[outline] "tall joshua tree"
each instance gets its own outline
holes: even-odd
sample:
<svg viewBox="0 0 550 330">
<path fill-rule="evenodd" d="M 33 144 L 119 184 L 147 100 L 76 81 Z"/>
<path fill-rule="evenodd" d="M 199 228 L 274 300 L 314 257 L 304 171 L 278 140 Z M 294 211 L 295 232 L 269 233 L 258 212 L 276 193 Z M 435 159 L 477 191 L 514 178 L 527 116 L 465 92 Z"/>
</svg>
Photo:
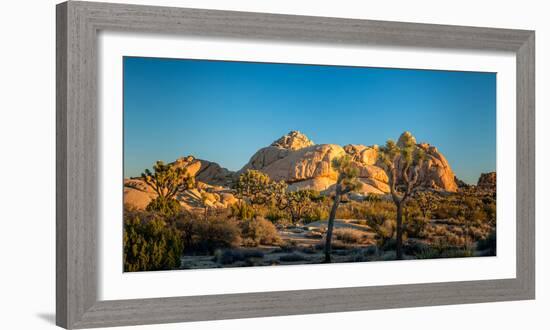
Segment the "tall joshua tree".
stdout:
<svg viewBox="0 0 550 330">
<path fill-rule="evenodd" d="M 157 211 L 167 215 L 173 215 L 179 212 L 181 206 L 175 199 L 176 194 L 181 191 L 192 188 L 194 185 L 194 178 L 187 173 L 186 169 L 180 167 L 176 167 L 170 164 L 165 164 L 161 161 L 157 161 L 153 167 L 153 171 L 146 169 L 141 175 L 143 181 L 155 191 L 158 196 L 148 204 L 147 209 L 151 211 Z"/>
<path fill-rule="evenodd" d="M 354 166 L 351 158 L 348 154 L 339 158 L 333 159 L 331 164 L 334 170 L 339 173 L 335 187 L 335 192 L 333 204 L 330 213 L 328 223 L 325 246 L 324 245 L 325 263 L 331 263 L 331 243 L 334 225 L 334 221 L 337 209 L 341 201 L 342 196 L 350 192 L 355 191 L 361 188 L 362 184 L 358 179 L 358 169 Z"/>
<path fill-rule="evenodd" d="M 253 208 L 257 205 L 267 204 L 272 199 L 272 182 L 269 176 L 266 174 L 256 170 L 248 170 L 240 175 L 234 187 L 240 199 L 246 198 Z"/>
<path fill-rule="evenodd" d="M 153 173 L 148 168 L 140 175 L 146 184 L 153 188 L 159 198 L 168 199 L 174 198 L 179 191 L 192 188 L 193 184 L 193 179 L 187 172 L 185 168 L 177 167 L 170 164 L 165 164 L 161 161 L 157 161 L 153 167 Z"/>
<path fill-rule="evenodd" d="M 397 210 L 396 225 L 396 259 L 399 260 L 403 258 L 402 246 L 403 234 L 403 212 L 407 202 L 415 192 L 423 183 L 420 171 L 425 158 L 424 150 L 418 147 L 414 138 L 408 131 L 401 135 L 397 144 L 392 140 L 388 140 L 385 146 L 380 148 L 378 159 L 388 176 L 391 196 Z"/>
<path fill-rule="evenodd" d="M 293 224 L 297 223 L 312 206 L 312 201 L 316 196 L 316 191 L 305 189 L 294 191 L 288 191 L 288 185 L 283 181 L 282 181 L 272 183 L 273 198 L 275 205 L 281 210 L 287 210 L 290 215 Z"/>
</svg>

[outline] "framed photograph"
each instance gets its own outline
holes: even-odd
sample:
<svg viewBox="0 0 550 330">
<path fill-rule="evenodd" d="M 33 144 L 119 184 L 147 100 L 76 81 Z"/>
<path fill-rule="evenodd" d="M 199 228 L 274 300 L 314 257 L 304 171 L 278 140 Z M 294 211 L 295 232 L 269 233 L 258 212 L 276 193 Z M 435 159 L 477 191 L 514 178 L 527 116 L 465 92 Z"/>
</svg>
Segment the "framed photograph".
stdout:
<svg viewBox="0 0 550 330">
<path fill-rule="evenodd" d="M 131 325 L 530 299 L 535 296 L 535 196 L 534 173 L 535 31 L 392 22 L 68 1 L 57 6 L 57 248 L 56 318 L 58 326 L 73 328 Z"/>
</svg>

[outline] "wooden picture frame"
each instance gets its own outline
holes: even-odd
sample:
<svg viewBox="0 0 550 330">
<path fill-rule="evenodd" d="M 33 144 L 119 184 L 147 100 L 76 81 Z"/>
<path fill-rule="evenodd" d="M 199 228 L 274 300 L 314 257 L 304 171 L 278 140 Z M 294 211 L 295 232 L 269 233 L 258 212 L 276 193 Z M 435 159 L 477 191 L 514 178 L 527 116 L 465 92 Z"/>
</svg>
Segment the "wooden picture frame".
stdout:
<svg viewBox="0 0 550 330">
<path fill-rule="evenodd" d="M 193 9 L 71 1 L 57 5 L 57 115 L 56 208 L 57 212 L 56 281 L 56 323 L 64 328 L 80 328 L 224 319 L 438 305 L 534 299 L 535 295 L 535 35 L 533 31 L 393 22 Z M 98 243 L 98 168 L 97 33 L 104 30 L 274 40 L 285 40 L 304 43 L 319 42 L 362 45 L 366 44 L 439 48 L 508 51 L 515 52 L 517 60 L 516 86 L 517 90 L 517 153 L 516 278 L 491 280 L 288 291 L 108 301 L 98 301 L 97 247 Z"/>
</svg>

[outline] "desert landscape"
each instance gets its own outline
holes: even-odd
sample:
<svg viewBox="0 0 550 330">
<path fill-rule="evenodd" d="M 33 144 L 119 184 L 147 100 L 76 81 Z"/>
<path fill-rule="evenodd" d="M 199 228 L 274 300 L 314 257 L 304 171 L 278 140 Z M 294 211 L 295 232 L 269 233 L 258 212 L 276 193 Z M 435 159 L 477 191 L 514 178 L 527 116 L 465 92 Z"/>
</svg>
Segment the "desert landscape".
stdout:
<svg viewBox="0 0 550 330">
<path fill-rule="evenodd" d="M 337 144 L 316 144 L 300 131 L 292 131 L 251 155 L 250 160 L 239 171 L 231 171 L 216 163 L 189 155 L 177 159 L 158 161 L 139 176 L 124 178 L 124 271 L 138 271 L 327 263 L 496 256 L 496 172 L 480 173 L 477 184 L 467 184 L 456 177 L 444 154 L 428 142 L 418 142 L 410 132 L 403 132 L 395 141 L 390 139 L 385 145 Z"/>
</svg>

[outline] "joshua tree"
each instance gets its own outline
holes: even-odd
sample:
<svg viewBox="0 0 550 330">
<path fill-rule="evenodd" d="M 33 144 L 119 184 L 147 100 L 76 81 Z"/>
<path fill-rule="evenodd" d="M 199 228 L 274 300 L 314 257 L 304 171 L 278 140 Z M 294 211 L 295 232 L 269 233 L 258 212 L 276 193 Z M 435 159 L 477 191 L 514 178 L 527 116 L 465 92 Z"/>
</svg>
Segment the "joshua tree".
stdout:
<svg viewBox="0 0 550 330">
<path fill-rule="evenodd" d="M 155 190 L 159 198 L 168 199 L 174 198 L 179 191 L 189 189 L 194 185 L 194 181 L 192 177 L 188 175 L 186 169 L 174 166 L 170 164 L 165 164 L 161 161 L 157 161 L 153 167 L 153 173 L 148 168 L 140 175 L 145 183 Z"/>
<path fill-rule="evenodd" d="M 272 182 L 268 175 L 256 170 L 248 170 L 240 175 L 235 185 L 235 189 L 238 195 L 241 199 L 246 198 L 252 206 L 265 204 L 272 199 Z"/>
<path fill-rule="evenodd" d="M 180 167 L 176 167 L 170 164 L 165 164 L 161 161 L 157 161 L 153 167 L 153 173 L 147 168 L 141 175 L 143 181 L 155 191 L 158 197 L 154 199 L 147 205 L 147 210 L 152 211 L 156 211 L 168 216 L 176 215 L 180 210 L 181 206 L 175 198 L 176 194 L 181 191 L 192 188 L 194 185 L 194 178 L 187 173 L 186 169 Z"/>
<path fill-rule="evenodd" d="M 379 161 L 387 174 L 389 179 L 390 192 L 394 203 L 397 209 L 396 228 L 396 259 L 399 260 L 403 258 L 402 246 L 403 232 L 403 212 L 407 202 L 414 193 L 416 189 L 422 185 L 422 180 L 420 172 L 425 156 L 424 151 L 416 145 L 414 138 L 409 132 L 405 132 L 401 136 L 397 144 L 393 140 L 388 140 L 385 146 L 380 148 L 379 157 Z"/>
<path fill-rule="evenodd" d="M 305 212 L 311 208 L 313 198 L 315 198 L 315 191 L 307 189 L 294 191 L 287 191 L 287 184 L 283 181 L 273 183 L 272 187 L 274 200 L 277 207 L 281 210 L 287 210 L 290 214 L 292 223 L 297 223 L 303 216 Z"/>
<path fill-rule="evenodd" d="M 331 243 L 336 212 L 341 200 L 342 195 L 344 195 L 350 192 L 360 189 L 362 185 L 360 181 L 357 179 L 358 175 L 358 169 L 354 166 L 350 156 L 346 155 L 338 158 L 333 159 L 331 164 L 334 170 L 339 173 L 335 187 L 335 192 L 333 204 L 330 213 L 328 223 L 325 246 L 324 245 L 325 260 L 326 264 L 331 262 Z"/>
</svg>

